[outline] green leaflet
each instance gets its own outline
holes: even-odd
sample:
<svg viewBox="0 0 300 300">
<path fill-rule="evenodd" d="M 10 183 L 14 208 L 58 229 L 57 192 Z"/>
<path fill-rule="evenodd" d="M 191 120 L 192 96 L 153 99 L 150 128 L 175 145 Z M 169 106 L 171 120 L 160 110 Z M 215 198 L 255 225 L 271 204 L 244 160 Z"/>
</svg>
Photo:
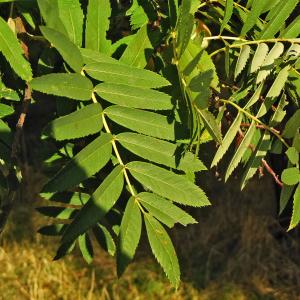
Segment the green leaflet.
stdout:
<svg viewBox="0 0 300 300">
<path fill-rule="evenodd" d="M 58 51 L 66 62 L 74 71 L 79 72 L 80 72 L 83 66 L 83 59 L 79 50 L 79 48 L 64 35 L 58 31 L 55 30 L 44 26 L 40 26 L 40 29 L 42 33 L 45 37 Z"/>
<path fill-rule="evenodd" d="M 23 56 L 23 52 L 21 46 L 18 41 L 17 38 L 4 20 L 0 16 L 0 50 L 16 74 L 21 78 L 26 81 L 31 80 L 32 74 L 31 67 L 29 63 Z"/>
<path fill-rule="evenodd" d="M 298 38 L 298 37 L 300 34 L 300 16 L 299 16 L 293 20 L 285 30 L 284 29 L 280 36 L 282 38 L 290 39 L 288 38 Z"/>
<path fill-rule="evenodd" d="M 145 186 L 147 188 L 161 196 L 169 199 L 173 201 L 181 204 L 193 206 L 198 207 L 210 205 L 210 203 L 207 198 L 205 194 L 202 190 L 187 179 L 184 176 L 175 174 L 172 172 L 151 164 L 149 163 L 141 162 L 135 161 L 137 162 L 131 162 L 126 165 L 126 167 L 135 179 Z"/>
<path fill-rule="evenodd" d="M 134 36 L 132 40 L 131 40 L 123 54 L 120 59 L 120 62 L 125 63 L 123 64 L 134 66 L 139 68 L 143 68 L 146 66 L 149 59 L 153 52 L 153 47 L 149 38 L 151 31 L 148 34 L 147 25 L 148 24 L 144 24 Z"/>
<path fill-rule="evenodd" d="M 75 44 L 80 47 L 82 44 L 83 22 L 83 18 L 84 18 L 80 2 L 79 0 L 58 0 L 58 4 L 59 16 L 67 31 L 69 39 Z"/>
<path fill-rule="evenodd" d="M 57 30 L 66 36 L 68 36 L 67 30 L 66 29 L 62 21 L 59 16 L 58 1 L 59 0 L 37 0 L 40 12 L 47 26 L 48 27 Z"/>
<path fill-rule="evenodd" d="M 249 45 L 244 45 L 243 47 L 242 45 L 240 52 L 236 65 L 234 75 L 235 80 L 241 72 L 242 72 L 245 67 L 248 60 L 250 56 L 251 49 Z"/>
<path fill-rule="evenodd" d="M 267 44 L 265 43 L 259 43 L 256 50 L 251 64 L 250 73 L 253 73 L 257 71 L 262 65 L 269 51 L 269 48 Z"/>
<path fill-rule="evenodd" d="M 280 94 L 284 87 L 289 75 L 290 66 L 288 65 L 287 65 L 279 72 L 276 78 L 268 92 L 266 96 L 266 99 L 262 104 L 257 115 L 258 119 L 259 118 L 265 115 L 271 107 L 274 102 L 276 99 Z"/>
<path fill-rule="evenodd" d="M 273 65 L 276 59 L 280 57 L 284 50 L 284 46 L 281 42 L 277 42 L 273 47 L 269 53 L 266 57 L 262 65 L 261 64 L 261 69 L 258 74 L 256 82 L 257 84 L 261 82 L 265 79 L 267 78 L 273 68 Z"/>
<path fill-rule="evenodd" d="M 273 38 L 278 31 L 282 28 L 285 22 L 297 5 L 299 1 L 297 0 L 286 0 L 278 12 L 274 16 L 267 24 L 264 28 L 259 37 L 259 39 L 266 39 Z"/>
<path fill-rule="evenodd" d="M 3 104 L 0 103 L 0 118 L 2 118 L 6 116 L 10 115 L 14 113 L 14 109 L 11 106 Z"/>
<path fill-rule="evenodd" d="M 281 175 L 281 179 L 284 184 L 289 185 L 296 185 L 299 181 L 300 183 L 300 177 L 299 168 L 295 167 L 291 167 L 284 170 Z"/>
<path fill-rule="evenodd" d="M 80 235 L 78 239 L 79 248 L 82 254 L 85 261 L 89 264 L 92 262 L 93 258 L 93 249 L 92 244 L 88 235 L 87 233 Z"/>
<path fill-rule="evenodd" d="M 97 103 L 88 105 L 83 108 L 68 115 L 61 117 L 50 122 L 44 130 L 44 134 L 52 137 L 57 140 L 63 140 L 84 137 L 88 135 L 97 133 L 101 130 L 103 125 L 101 111 L 102 113 L 102 109 L 101 104 Z"/>
<path fill-rule="evenodd" d="M 62 238 L 62 243 L 66 243 L 70 242 L 78 237 L 78 236 L 94 226 L 106 215 L 115 204 L 119 197 L 122 191 L 124 182 L 123 175 L 123 166 L 118 165 L 105 179 L 92 195 L 90 199 L 79 212 L 74 220 L 67 228 Z"/>
<path fill-rule="evenodd" d="M 210 87 L 211 83 L 213 79 L 213 70 L 208 70 L 199 74 L 193 78 L 191 80 L 189 84 L 189 88 L 194 94 L 194 92 L 198 93 L 194 98 L 193 96 L 193 101 L 198 108 L 203 109 L 207 108 L 209 104 L 209 100 L 211 96 Z"/>
<path fill-rule="evenodd" d="M 178 67 L 184 76 L 186 76 L 187 82 L 188 83 L 196 76 L 200 73 L 211 70 L 213 71 L 213 79 L 210 86 L 216 90 L 218 90 L 219 81 L 214 63 L 208 53 L 201 48 L 201 46 L 196 44 L 191 40 L 188 45 L 186 51 L 182 55 L 179 61 Z"/>
<path fill-rule="evenodd" d="M 150 215 L 146 214 L 144 218 L 145 221 L 148 238 L 152 252 L 162 267 L 167 276 L 172 284 L 177 288 L 179 284 L 180 280 L 180 270 L 178 261 L 174 247 L 170 238 L 165 230 L 161 224 Z"/>
<path fill-rule="evenodd" d="M 294 191 L 295 186 L 291 186 L 283 184 L 283 186 L 281 190 L 280 197 L 280 205 L 279 214 L 282 214 L 283 211 L 286 207 Z"/>
<path fill-rule="evenodd" d="M 124 147 L 135 154 L 140 156 L 145 159 L 176 169 L 191 172 L 206 170 L 206 168 L 202 162 L 196 158 L 194 154 L 189 152 L 180 153 L 180 148 L 176 144 L 172 144 L 168 142 L 157 139 L 139 134 L 125 132 L 127 133 L 121 133 L 116 136 L 117 141 Z"/>
<path fill-rule="evenodd" d="M 202 110 L 197 108 L 197 112 L 198 112 L 205 125 L 205 127 L 216 142 L 220 144 L 222 143 L 222 135 L 221 130 L 217 122 L 212 113 L 211 113 L 207 110 Z"/>
<path fill-rule="evenodd" d="M 226 26 L 228 22 L 229 22 L 233 12 L 233 9 L 234 5 L 233 7 L 234 1 L 232 0 L 226 0 L 225 11 L 224 17 L 221 25 L 220 32 L 220 36 L 222 33 L 222 32 Z"/>
<path fill-rule="evenodd" d="M 291 220 L 288 231 L 289 230 L 290 230 L 297 226 L 299 224 L 300 220 L 300 185 L 299 183 L 294 194 L 293 199 L 293 211 Z"/>
<path fill-rule="evenodd" d="M 171 229 L 175 223 L 179 223 L 185 226 L 189 224 L 194 224 L 198 222 L 191 216 L 180 208 L 176 206 L 170 201 L 163 198 L 155 194 L 143 192 L 144 193 L 140 193 L 136 196 L 138 201 L 143 205 L 152 216 L 156 218 L 160 221 L 165 224 Z"/>
<path fill-rule="evenodd" d="M 290 147 L 286 152 L 286 154 L 290 162 L 294 165 L 298 164 L 299 162 L 299 153 L 295 147 Z"/>
<path fill-rule="evenodd" d="M 248 13 L 247 18 L 242 28 L 241 33 L 240 35 L 242 36 L 246 35 L 246 33 L 254 27 L 265 6 L 266 5 L 264 1 L 258 0 L 253 0 L 253 1 L 250 12 Z"/>
<path fill-rule="evenodd" d="M 211 168 L 217 165 L 219 161 L 220 161 L 227 151 L 235 137 L 237 133 L 240 128 L 241 123 L 243 118 L 243 114 L 239 113 L 235 118 L 231 126 L 228 130 L 224 138 L 215 155 L 211 164 Z"/>
<path fill-rule="evenodd" d="M 94 90 L 99 96 L 108 101 L 115 104 L 128 107 L 145 109 L 158 110 L 170 110 L 174 107 L 171 101 L 171 96 L 161 92 L 154 90 L 142 88 L 135 87 L 133 88 L 127 85 L 121 84 L 103 83 L 96 86 Z"/>
<path fill-rule="evenodd" d="M 264 86 L 264 82 L 262 82 L 255 91 L 251 98 L 249 100 L 244 107 L 244 109 L 248 109 L 252 106 L 258 101 L 260 97 Z"/>
<path fill-rule="evenodd" d="M 34 90 L 47 94 L 58 96 L 67 97 L 76 100 L 87 101 L 91 99 L 93 88 L 92 82 L 87 78 L 78 74 L 53 73 L 39 77 L 37 77 L 30 81 L 30 87 Z"/>
<path fill-rule="evenodd" d="M 137 203 L 135 199 L 132 196 L 128 201 L 122 220 L 120 228 L 119 239 L 117 249 L 117 270 L 118 276 L 121 276 L 125 270 L 127 266 L 133 258 L 140 239 L 142 226 L 142 222 L 141 213 Z"/>
<path fill-rule="evenodd" d="M 93 50 L 84 48 L 80 48 L 81 56 L 82 54 L 84 64 L 91 64 L 99 62 L 102 63 L 119 63 L 119 61 L 111 57 L 106 54 Z"/>
<path fill-rule="evenodd" d="M 112 149 L 111 143 L 112 137 L 110 134 L 103 134 L 97 138 L 89 144 L 75 156 L 44 186 L 43 191 L 44 192 L 63 191 L 78 184 L 93 175 L 106 165 L 110 158 Z"/>
<path fill-rule="evenodd" d="M 99 224 L 96 225 L 98 226 L 93 227 L 93 232 L 96 239 L 100 246 L 112 256 L 114 256 L 116 251 L 116 246 L 114 241 L 109 231 L 103 225 Z"/>
<path fill-rule="evenodd" d="M 151 112 L 130 108 L 115 105 L 109 107 L 104 110 L 104 112 L 110 119 L 119 124 L 134 131 L 155 137 L 168 140 L 174 140 L 182 138 L 183 136 L 182 132 L 180 132 L 180 124 L 175 122 L 170 122 L 168 117 L 164 116 Z"/>
<path fill-rule="evenodd" d="M 72 205 L 82 206 L 83 205 L 89 200 L 90 196 L 91 195 L 83 193 L 75 192 L 63 192 L 61 193 L 41 193 L 40 196 L 50 201 L 64 203 Z"/>
<path fill-rule="evenodd" d="M 126 16 L 130 16 L 130 24 L 133 30 L 135 30 L 139 28 L 148 23 L 148 17 L 142 6 L 139 4 L 138 0 L 133 0 L 132 3 L 131 7 L 127 10 L 126 15 Z"/>
<path fill-rule="evenodd" d="M 76 210 L 73 208 L 69 208 L 53 206 L 46 206 L 44 207 L 37 207 L 36 210 L 40 213 L 46 216 L 58 219 L 65 220 L 69 219 L 74 217 L 74 213 L 76 213 Z"/>
<path fill-rule="evenodd" d="M 190 41 L 194 23 L 194 17 L 192 13 L 191 12 L 191 0 L 185 0 L 187 1 L 183 1 L 179 9 L 179 15 L 176 26 L 177 35 L 176 40 L 176 44 L 177 58 L 180 59 L 181 55 L 184 53 Z"/>
<path fill-rule="evenodd" d="M 235 152 L 233 157 L 230 162 L 225 175 L 225 181 L 227 181 L 229 177 L 240 162 L 243 156 L 251 142 L 251 141 L 256 129 L 255 126 L 255 122 L 253 121 L 252 123 L 240 144 L 238 148 Z"/>
<path fill-rule="evenodd" d="M 269 150 L 271 145 L 271 137 L 269 132 L 265 131 L 262 135 L 262 136 L 255 150 L 252 154 L 248 162 L 245 170 L 242 177 L 241 184 L 241 191 L 246 186 L 248 182 L 255 174 L 258 168 L 261 164 L 262 158 L 263 160 Z"/>
<path fill-rule="evenodd" d="M 299 108 L 287 122 L 284 129 L 283 134 L 284 137 L 287 138 L 293 138 L 295 135 L 300 126 L 300 110 Z"/>
<path fill-rule="evenodd" d="M 155 88 L 166 86 L 170 84 L 167 80 L 158 74 L 148 70 L 140 69 L 122 64 L 110 63 L 93 63 L 85 66 L 84 69 L 92 78 L 102 81 L 110 83 L 123 84 L 134 87 Z"/>
<path fill-rule="evenodd" d="M 107 32 L 109 28 L 111 11 L 110 1 L 106 0 L 89 0 L 86 19 L 87 17 L 86 25 L 85 42 L 86 48 L 87 48 L 108 54 L 110 51 L 111 42 L 106 38 Z"/>
</svg>

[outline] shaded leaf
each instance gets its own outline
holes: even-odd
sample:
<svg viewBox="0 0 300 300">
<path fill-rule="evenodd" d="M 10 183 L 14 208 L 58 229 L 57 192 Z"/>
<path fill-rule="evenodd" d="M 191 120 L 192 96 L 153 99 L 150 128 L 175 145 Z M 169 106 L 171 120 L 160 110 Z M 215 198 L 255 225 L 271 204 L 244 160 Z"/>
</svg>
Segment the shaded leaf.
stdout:
<svg viewBox="0 0 300 300">
<path fill-rule="evenodd" d="M 92 195 L 90 199 L 79 212 L 74 220 L 67 228 L 64 234 L 62 239 L 62 243 L 66 243 L 75 239 L 81 234 L 85 232 L 97 224 L 108 212 L 113 207 L 120 196 L 123 188 L 123 170 L 122 166 L 118 165 L 105 179 Z"/>
<path fill-rule="evenodd" d="M 12 68 L 16 74 L 22 78 L 23 80 L 28 81 L 32 78 L 32 74 L 31 67 L 29 63 L 23 56 L 23 51 L 16 37 L 13 32 L 9 27 L 7 23 L 0 17 L 0 50 L 9 63 Z"/>
<path fill-rule="evenodd" d="M 79 72 L 80 72 L 83 66 L 83 59 L 80 52 L 79 48 L 64 35 L 58 31 L 55 30 L 44 26 L 40 26 L 40 29 L 42 33 L 45 37 L 58 51 L 66 62 L 74 71 Z"/>
<path fill-rule="evenodd" d="M 109 134 L 103 134 L 97 138 L 89 144 L 82 150 L 77 154 L 43 187 L 43 192 L 63 191 L 78 184 L 82 181 L 88 178 L 93 175 L 101 169 L 109 161 L 111 154 L 112 148 L 111 144 L 112 136 Z"/>
</svg>

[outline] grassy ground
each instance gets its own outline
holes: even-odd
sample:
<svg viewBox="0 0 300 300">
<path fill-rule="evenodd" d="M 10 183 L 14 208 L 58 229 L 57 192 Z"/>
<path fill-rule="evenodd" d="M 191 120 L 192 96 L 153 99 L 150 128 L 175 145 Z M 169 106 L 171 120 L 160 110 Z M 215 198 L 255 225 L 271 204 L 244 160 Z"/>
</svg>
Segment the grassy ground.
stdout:
<svg viewBox="0 0 300 300">
<path fill-rule="evenodd" d="M 0 299 L 7 300 L 31 299 L 36 300 L 78 299 L 99 300 L 153 299 L 230 300 L 295 300 L 300 298 L 299 238 L 285 234 L 274 217 L 274 196 L 271 183 L 267 180 L 258 186 L 255 182 L 249 186 L 247 193 L 240 194 L 237 190 L 237 181 L 233 180 L 226 188 L 215 180 L 211 184 L 206 177 L 208 193 L 213 203 L 213 207 L 191 212 L 199 220 L 199 224 L 185 228 L 178 227 L 173 234 L 173 239 L 179 254 L 182 270 L 182 286 L 176 291 L 172 288 L 150 254 L 146 243 L 142 244 L 136 259 L 120 280 L 116 278 L 114 260 L 99 249 L 95 254 L 95 260 L 91 266 L 87 266 L 76 252 L 65 259 L 57 262 L 52 261 L 56 246 L 55 240 L 42 237 L 35 233 L 37 228 L 46 221 L 34 211 L 34 202 L 28 200 L 18 203 L 17 208 L 11 217 L 0 242 Z"/>
</svg>

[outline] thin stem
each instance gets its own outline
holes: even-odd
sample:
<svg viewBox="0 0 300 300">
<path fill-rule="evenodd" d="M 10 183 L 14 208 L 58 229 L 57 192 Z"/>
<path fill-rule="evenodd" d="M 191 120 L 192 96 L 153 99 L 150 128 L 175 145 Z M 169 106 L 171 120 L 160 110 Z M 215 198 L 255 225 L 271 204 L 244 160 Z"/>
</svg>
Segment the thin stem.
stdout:
<svg viewBox="0 0 300 300">
<path fill-rule="evenodd" d="M 264 43 L 272 43 L 281 42 L 296 43 L 300 43 L 300 38 L 288 39 L 282 38 L 266 39 L 262 40 L 248 41 L 244 39 L 240 38 L 232 38 L 233 40 L 242 41 L 241 43 L 228 45 L 227 47 L 232 48 L 239 48 L 244 45 L 250 45 Z M 226 49 L 226 47 L 223 47 L 211 53 L 210 56 L 212 57 L 216 55 L 221 52 L 224 52 Z M 214 39 L 226 40 L 226 38 L 230 38 L 231 37 L 216 36 L 212 36 L 214 37 L 209 37 L 207 38 Z"/>
<path fill-rule="evenodd" d="M 275 135 L 288 149 L 290 147 L 280 134 L 273 128 L 265 124 L 260 120 L 256 117 L 251 114 L 239 106 L 235 103 L 231 101 L 227 100 L 220 99 L 219 101 L 223 102 L 224 104 L 228 104 L 234 107 L 240 112 L 241 112 L 247 116 L 254 121 L 263 126 L 264 129 L 269 131 Z"/>
<path fill-rule="evenodd" d="M 114 138 L 112 141 L 112 145 L 116 156 L 120 165 L 124 167 L 123 170 L 125 179 L 127 183 L 131 194 L 135 197 L 135 193 L 134 191 L 128 175 L 126 167 L 123 162 L 119 152 L 116 144 L 116 140 Z M 102 117 L 103 125 L 106 131 L 106 132 L 111 134 L 111 131 L 107 123 L 105 117 L 105 115 L 106 114 L 102 113 Z"/>
</svg>

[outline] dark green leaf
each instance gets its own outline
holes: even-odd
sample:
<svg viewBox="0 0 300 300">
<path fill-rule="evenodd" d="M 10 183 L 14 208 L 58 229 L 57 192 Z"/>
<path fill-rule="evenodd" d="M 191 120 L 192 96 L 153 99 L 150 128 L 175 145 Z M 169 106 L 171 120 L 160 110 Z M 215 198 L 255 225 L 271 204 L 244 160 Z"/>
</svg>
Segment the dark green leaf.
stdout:
<svg viewBox="0 0 300 300">
<path fill-rule="evenodd" d="M 85 232 L 91 228 L 99 222 L 115 204 L 119 197 L 122 191 L 123 187 L 123 169 L 119 164 L 105 179 L 93 194 L 91 198 L 84 206 L 79 212 L 74 220 L 67 228 L 62 239 L 62 243 L 68 242 L 77 238 L 81 234 Z"/>
<path fill-rule="evenodd" d="M 74 71 L 79 72 L 80 72 L 83 66 L 83 59 L 80 52 L 79 48 L 64 35 L 58 31 L 47 27 L 41 26 L 40 25 L 40 29 L 42 33 L 45 37 L 58 51 L 66 62 Z"/>
<path fill-rule="evenodd" d="M 110 160 L 112 148 L 111 144 L 112 136 L 109 134 L 103 134 L 92 142 L 88 145 L 69 161 L 69 163 L 58 172 L 44 187 L 43 192 L 63 191 L 78 184 L 82 181 L 88 178 L 93 175 L 101 169 Z"/>
<path fill-rule="evenodd" d="M 23 56 L 23 52 L 21 46 L 13 32 L 4 20 L 0 16 L 0 50 L 18 76 L 19 76 L 24 80 L 28 81 L 32 79 L 32 74 L 31 67 L 29 63 Z"/>
</svg>

